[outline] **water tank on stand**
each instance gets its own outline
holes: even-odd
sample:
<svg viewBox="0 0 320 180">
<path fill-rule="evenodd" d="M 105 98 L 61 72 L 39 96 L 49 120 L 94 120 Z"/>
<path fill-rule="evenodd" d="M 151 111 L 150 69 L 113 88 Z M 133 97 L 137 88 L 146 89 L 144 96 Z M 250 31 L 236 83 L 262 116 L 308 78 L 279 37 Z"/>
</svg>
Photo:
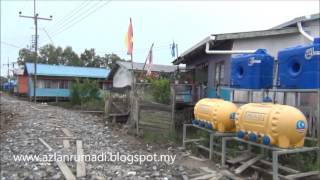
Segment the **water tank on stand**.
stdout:
<svg viewBox="0 0 320 180">
<path fill-rule="evenodd" d="M 255 53 L 251 54 L 244 54 L 236 56 L 231 59 L 231 79 L 230 86 L 235 88 L 252 89 L 263 89 L 272 88 L 273 80 L 273 70 L 274 58 L 268 54 L 267 54 L 266 50 L 262 49 L 258 49 Z"/>
<path fill-rule="evenodd" d="M 305 89 L 320 88 L 320 37 L 315 38 L 314 42 L 310 45 L 298 46 L 284 49 L 279 51 L 278 56 L 278 70 L 277 85 L 279 88 L 292 89 L 292 88 L 297 89 Z"/>
<path fill-rule="evenodd" d="M 224 99 L 205 98 L 200 100 L 195 104 L 194 111 L 195 118 L 192 123 L 200 126 L 201 127 L 205 127 L 211 129 L 213 129 L 219 132 L 234 132 L 235 130 L 234 116 L 236 111 L 237 111 L 237 107 L 234 103 L 227 101 L 222 100 Z"/>
<path fill-rule="evenodd" d="M 251 103 L 241 106 L 237 111 L 235 117 L 235 121 L 237 132 L 238 137 L 261 143 L 267 145 L 272 145 L 277 146 L 281 148 L 294 148 L 303 147 L 304 143 L 305 136 L 307 131 L 307 123 L 306 118 L 302 112 L 296 108 L 291 106 L 285 105 L 276 104 L 268 103 Z"/>
</svg>

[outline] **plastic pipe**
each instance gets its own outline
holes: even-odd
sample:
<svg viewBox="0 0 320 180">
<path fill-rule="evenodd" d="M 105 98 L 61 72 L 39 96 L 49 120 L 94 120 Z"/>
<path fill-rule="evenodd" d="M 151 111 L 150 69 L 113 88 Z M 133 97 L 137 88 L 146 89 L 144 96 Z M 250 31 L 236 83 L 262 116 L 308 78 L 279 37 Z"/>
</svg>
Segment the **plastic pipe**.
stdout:
<svg viewBox="0 0 320 180">
<path fill-rule="evenodd" d="M 299 20 L 299 22 L 297 22 L 297 26 L 300 33 L 309 40 L 313 42 L 314 41 L 314 37 L 313 37 L 306 32 L 304 30 L 302 26 L 302 24 Z"/>
</svg>

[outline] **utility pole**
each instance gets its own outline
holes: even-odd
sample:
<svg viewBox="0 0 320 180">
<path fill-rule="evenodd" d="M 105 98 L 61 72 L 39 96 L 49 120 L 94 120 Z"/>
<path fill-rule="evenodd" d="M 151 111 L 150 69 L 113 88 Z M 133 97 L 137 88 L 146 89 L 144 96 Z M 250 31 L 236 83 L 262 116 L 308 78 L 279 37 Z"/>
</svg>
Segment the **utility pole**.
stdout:
<svg viewBox="0 0 320 180">
<path fill-rule="evenodd" d="M 10 79 L 9 71 L 10 67 L 9 58 L 8 56 L 8 60 L 7 64 L 3 64 L 7 66 L 7 73 L 8 83 Z"/>
<path fill-rule="evenodd" d="M 24 16 L 20 10 L 19 15 L 19 17 L 26 18 L 30 18 L 34 20 L 35 28 L 35 51 L 34 68 L 34 79 L 33 92 L 34 100 L 35 104 L 37 102 L 36 97 L 36 91 L 37 73 L 37 68 L 38 50 L 38 20 L 52 20 L 52 15 L 50 15 L 50 18 L 47 18 L 39 17 L 37 12 L 36 14 L 36 0 L 34 0 L 34 15 L 32 16 Z"/>
<path fill-rule="evenodd" d="M 8 60 L 7 64 L 3 64 L 3 66 L 7 66 L 7 80 L 9 87 L 10 90 L 10 78 L 9 69 L 10 67 L 9 58 L 8 56 Z"/>
</svg>

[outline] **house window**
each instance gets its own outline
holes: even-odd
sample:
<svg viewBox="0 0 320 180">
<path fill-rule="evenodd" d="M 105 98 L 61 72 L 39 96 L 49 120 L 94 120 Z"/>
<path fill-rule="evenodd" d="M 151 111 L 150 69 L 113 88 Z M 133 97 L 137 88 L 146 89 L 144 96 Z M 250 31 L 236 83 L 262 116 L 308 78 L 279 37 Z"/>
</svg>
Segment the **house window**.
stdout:
<svg viewBox="0 0 320 180">
<path fill-rule="evenodd" d="M 60 82 L 59 80 L 59 89 L 69 89 L 69 81 L 65 80 L 61 80 Z"/>
<path fill-rule="evenodd" d="M 224 80 L 224 62 L 218 62 L 220 63 L 216 63 L 215 70 L 215 83 L 216 85 L 220 85 L 223 84 Z"/>
<path fill-rule="evenodd" d="M 56 89 L 57 87 L 58 89 L 59 81 L 55 80 L 52 80 L 50 81 L 49 79 L 50 83 L 50 88 Z"/>
<path fill-rule="evenodd" d="M 45 86 L 45 81 L 43 80 L 37 80 L 37 84 L 36 87 L 39 88 L 44 88 Z"/>
<path fill-rule="evenodd" d="M 44 88 L 50 88 L 50 81 L 48 80 L 44 80 Z"/>
</svg>

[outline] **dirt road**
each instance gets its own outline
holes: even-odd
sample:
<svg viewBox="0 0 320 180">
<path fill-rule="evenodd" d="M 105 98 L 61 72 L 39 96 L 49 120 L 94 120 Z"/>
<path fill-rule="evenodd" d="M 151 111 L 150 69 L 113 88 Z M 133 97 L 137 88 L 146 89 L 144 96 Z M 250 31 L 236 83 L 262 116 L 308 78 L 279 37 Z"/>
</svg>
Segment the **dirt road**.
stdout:
<svg viewBox="0 0 320 180">
<path fill-rule="evenodd" d="M 1 179 L 64 179 L 69 169 L 69 176 L 71 172 L 71 179 L 75 177 L 78 179 L 187 179 L 187 176 L 192 170 L 181 165 L 181 152 L 175 148 L 160 146 L 153 147 L 142 142 L 133 137 L 114 130 L 104 124 L 101 117 L 89 114 L 84 114 L 62 108 L 40 104 L 36 104 L 6 96 L 1 96 L 1 112 L 10 111 L 14 112 L 12 120 L 7 123 L 6 129 L 1 131 Z M 65 155 L 70 155 L 67 157 L 81 153 L 81 151 L 86 155 L 91 155 L 91 160 L 79 162 L 73 159 L 68 159 L 63 162 L 67 166 L 58 166 L 57 161 L 43 161 L 44 157 L 55 158 Z M 173 164 L 169 161 L 146 161 L 140 162 L 142 157 L 138 156 L 140 161 L 132 161 L 133 155 L 141 155 L 145 156 L 154 154 L 161 155 L 171 155 L 176 158 Z M 27 155 L 40 157 L 41 159 L 37 161 L 18 161 L 16 157 L 21 157 Z M 93 157 L 103 153 L 109 156 L 102 161 L 93 161 Z M 113 161 L 109 159 L 111 156 L 116 157 L 127 157 L 127 159 Z M 79 144 L 78 148 L 76 142 Z"/>
</svg>

